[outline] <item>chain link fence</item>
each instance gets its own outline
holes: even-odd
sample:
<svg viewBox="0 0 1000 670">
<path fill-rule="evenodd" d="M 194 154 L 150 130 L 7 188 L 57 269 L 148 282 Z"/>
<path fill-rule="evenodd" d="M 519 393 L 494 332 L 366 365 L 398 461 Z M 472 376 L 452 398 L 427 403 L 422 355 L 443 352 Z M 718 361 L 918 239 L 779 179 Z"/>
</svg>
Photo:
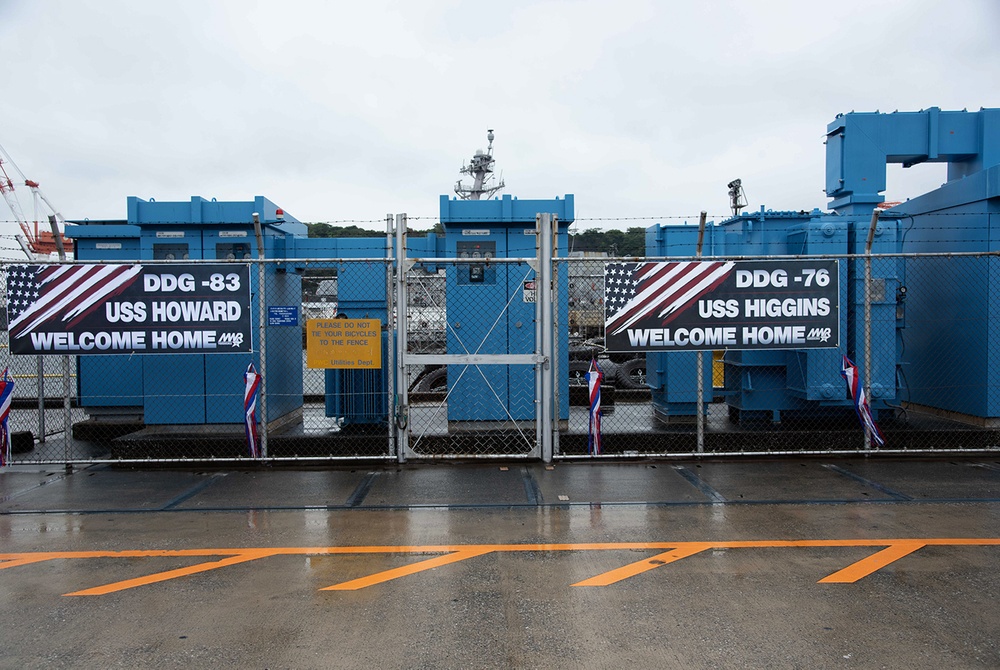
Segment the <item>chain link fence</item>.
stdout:
<svg viewBox="0 0 1000 670">
<path fill-rule="evenodd" d="M 81 338 L 55 355 L 12 354 L 6 326 L 0 336 L 0 362 L 15 383 L 9 419 L 14 463 L 250 461 L 244 410 L 245 372 L 251 363 L 263 377 L 257 406 L 262 460 L 415 460 L 445 458 L 539 458 L 543 432 L 551 429 L 556 459 L 648 457 L 713 454 L 803 454 L 918 453 L 996 449 L 1000 442 L 1000 346 L 995 253 L 904 254 L 796 257 L 838 262 L 840 334 L 837 348 L 745 350 L 735 346 L 704 347 L 705 351 L 628 351 L 608 347 L 606 264 L 664 259 L 589 257 L 560 258 L 553 263 L 553 355 L 549 361 L 539 358 L 540 289 L 532 259 L 476 256 L 471 252 L 456 259 L 420 259 L 401 268 L 386 258 L 230 261 L 247 269 L 251 288 L 242 304 L 252 323 L 251 347 L 241 353 L 91 354 L 72 347 L 89 346 Z M 867 438 L 843 373 L 845 356 L 854 363 L 883 442 Z M 588 372 L 601 369 L 601 450 L 595 454 Z M 14 295 L 15 264 L 0 265 L 5 301 Z M 221 314 L 202 313 L 203 332 L 216 327 Z M 541 423 L 540 403 L 551 402 L 552 426 Z M 542 375 L 552 374 L 552 397 L 542 400 Z"/>
</svg>

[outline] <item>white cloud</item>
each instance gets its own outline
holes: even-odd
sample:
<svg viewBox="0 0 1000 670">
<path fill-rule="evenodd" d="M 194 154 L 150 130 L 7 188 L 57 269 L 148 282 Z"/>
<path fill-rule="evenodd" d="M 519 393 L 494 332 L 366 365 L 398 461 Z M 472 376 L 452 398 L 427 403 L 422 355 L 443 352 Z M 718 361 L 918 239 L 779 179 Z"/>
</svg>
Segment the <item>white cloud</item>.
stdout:
<svg viewBox="0 0 1000 670">
<path fill-rule="evenodd" d="M 124 218 L 126 196 L 186 201 L 192 194 L 238 201 L 265 194 L 302 220 L 381 219 L 387 211 L 434 218 L 440 194 L 449 194 L 463 162 L 484 145 L 486 128 L 496 129 L 495 155 L 513 196 L 539 199 L 574 193 L 580 217 L 617 218 L 728 213 L 725 183 L 741 176 L 752 205 L 801 210 L 823 206 L 825 125 L 843 111 L 1000 106 L 992 75 L 1000 70 L 1000 48 L 993 35 L 1000 11 L 992 0 L 894 2 L 845 0 L 834 7 L 787 1 L 680 3 L 621 1 L 475 3 L 452 0 L 417 2 L 135 2 L 20 1 L 0 4 L 0 40 L 6 55 L 5 92 L 0 102 L 0 142 L 70 218 Z M 891 170 L 890 188 L 906 194 L 940 180 L 940 173 L 915 177 Z M 646 225 L 626 220 L 606 225 Z"/>
</svg>

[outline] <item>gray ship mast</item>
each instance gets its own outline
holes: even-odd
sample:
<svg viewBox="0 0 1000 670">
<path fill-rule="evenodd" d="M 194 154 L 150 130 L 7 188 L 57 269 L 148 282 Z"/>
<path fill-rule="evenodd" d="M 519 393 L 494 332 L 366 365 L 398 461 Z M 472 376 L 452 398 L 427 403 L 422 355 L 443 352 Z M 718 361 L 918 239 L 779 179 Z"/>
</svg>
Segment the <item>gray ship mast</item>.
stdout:
<svg viewBox="0 0 1000 670">
<path fill-rule="evenodd" d="M 472 186 L 464 186 L 460 179 L 455 186 L 455 193 L 462 199 L 473 200 L 488 199 L 506 186 L 501 176 L 499 182 L 494 182 L 493 169 L 494 159 L 492 155 L 492 146 L 494 138 L 494 131 L 489 128 L 487 137 L 489 144 L 486 152 L 480 149 L 476 151 L 469 163 L 460 169 L 460 173 L 472 176 L 474 180 Z"/>
</svg>

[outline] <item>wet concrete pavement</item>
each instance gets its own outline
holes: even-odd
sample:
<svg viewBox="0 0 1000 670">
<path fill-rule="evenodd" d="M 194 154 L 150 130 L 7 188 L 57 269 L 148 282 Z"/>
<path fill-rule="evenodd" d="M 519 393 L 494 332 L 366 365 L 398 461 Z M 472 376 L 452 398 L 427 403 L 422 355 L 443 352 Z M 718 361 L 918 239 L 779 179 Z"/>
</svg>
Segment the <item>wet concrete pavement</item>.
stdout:
<svg viewBox="0 0 1000 670">
<path fill-rule="evenodd" d="M 967 460 L 897 460 L 663 461 L 644 463 L 481 464 L 310 469 L 210 470 L 129 469 L 96 466 L 72 471 L 21 466 L 0 472 L 0 668 L 62 667 L 427 668 L 996 668 L 1000 664 L 1000 461 L 986 458 Z"/>
</svg>

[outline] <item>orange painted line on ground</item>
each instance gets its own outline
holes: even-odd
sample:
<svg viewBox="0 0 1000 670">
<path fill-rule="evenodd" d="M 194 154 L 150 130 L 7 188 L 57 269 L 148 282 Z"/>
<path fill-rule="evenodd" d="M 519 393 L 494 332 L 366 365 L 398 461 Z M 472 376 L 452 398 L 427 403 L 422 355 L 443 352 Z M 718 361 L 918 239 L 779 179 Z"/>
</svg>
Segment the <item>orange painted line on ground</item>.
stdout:
<svg viewBox="0 0 1000 670">
<path fill-rule="evenodd" d="M 18 558 L 0 559 L 0 570 L 7 568 L 36 563 L 52 560 L 53 556 L 41 554 L 36 555 L 29 555 Z"/>
<path fill-rule="evenodd" d="M 820 580 L 819 583 L 854 583 L 901 558 L 910 554 L 925 546 L 924 542 L 904 542 L 894 544 L 878 552 Z"/>
<path fill-rule="evenodd" d="M 131 550 L 109 551 L 70 551 L 46 552 L 0 553 L 0 560 L 37 556 L 43 556 L 47 559 L 126 558 L 167 557 L 194 557 L 217 556 L 229 556 L 250 551 L 266 550 L 262 548 L 227 548 L 222 549 L 166 550 Z"/>
<path fill-rule="evenodd" d="M 574 584 L 572 586 L 607 586 L 642 573 L 696 554 L 712 547 L 709 543 L 685 543 L 685 546 L 676 548 L 670 551 L 609 571 Z"/>
<path fill-rule="evenodd" d="M 493 552 L 489 549 L 468 549 L 447 554 L 397 568 L 377 573 L 363 578 L 359 578 L 320 589 L 325 591 L 338 590 L 356 590 L 360 589 L 424 571 Z"/>
<path fill-rule="evenodd" d="M 579 582 L 575 586 L 599 586 L 613 583 L 711 548 L 856 547 L 887 547 L 873 555 L 822 579 L 819 583 L 853 583 L 924 546 L 1000 546 L 1000 538 L 900 538 L 895 539 L 773 540 L 756 540 L 681 542 L 557 543 L 471 545 L 432 545 L 252 548 L 47 552 L 0 553 L 0 570 L 56 559 L 182 557 L 223 557 L 219 560 L 74 592 L 66 595 L 100 595 L 204 572 L 269 556 L 290 555 L 407 554 L 443 554 L 417 563 L 327 587 L 322 590 L 355 590 L 493 552 L 543 552 L 613 550 L 659 550 L 663 553 Z"/>
<path fill-rule="evenodd" d="M 1000 545 L 1000 538 L 889 538 L 887 539 L 855 539 L 811 540 L 758 540 L 709 542 L 713 548 L 774 548 L 797 547 L 883 547 L 896 544 L 917 542 L 929 546 L 989 546 Z M 688 543 L 678 542 L 671 545 L 678 547 Z"/>
<path fill-rule="evenodd" d="M 245 554 L 249 552 L 265 552 L 269 555 L 323 555 L 381 553 L 448 553 L 468 551 L 499 552 L 534 551 L 571 551 L 644 549 L 665 551 L 692 545 L 705 545 L 714 548 L 846 547 L 882 547 L 904 543 L 918 542 L 928 546 L 987 546 L 1000 545 L 1000 538 L 896 538 L 892 539 L 759 540 L 711 541 L 587 543 L 552 543 L 469 545 L 429 545 L 314 547 L 235 548 L 205 548 L 199 549 L 39 552 L 0 553 L 0 561 L 30 558 L 40 560 L 90 558 L 196 557 L 229 556 Z"/>
<path fill-rule="evenodd" d="M 67 596 L 85 596 L 102 595 L 199 573 L 246 562 L 273 555 L 270 550 L 248 550 L 221 560 L 208 563 L 204 563 L 127 580 L 65 594 Z"/>
</svg>

